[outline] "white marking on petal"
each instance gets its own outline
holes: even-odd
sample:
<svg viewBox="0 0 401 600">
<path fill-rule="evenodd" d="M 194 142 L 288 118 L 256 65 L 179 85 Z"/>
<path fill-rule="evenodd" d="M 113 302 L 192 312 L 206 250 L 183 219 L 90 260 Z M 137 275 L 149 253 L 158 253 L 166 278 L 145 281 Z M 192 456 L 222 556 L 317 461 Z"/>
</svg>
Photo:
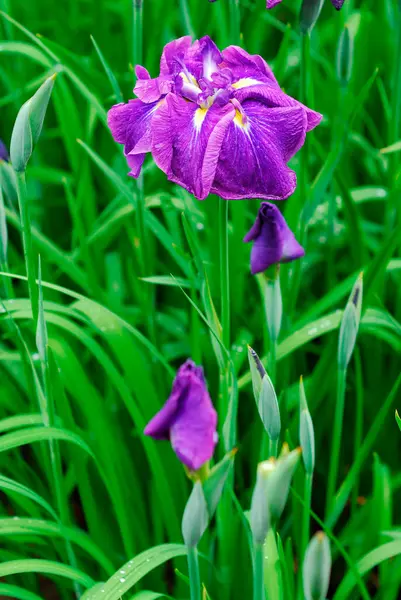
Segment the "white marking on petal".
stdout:
<svg viewBox="0 0 401 600">
<path fill-rule="evenodd" d="M 246 77 L 248 78 L 243 78 L 232 84 L 232 87 L 236 89 L 240 89 L 256 85 L 263 85 L 263 82 L 257 80 L 252 78 Z"/>
<path fill-rule="evenodd" d="M 213 55 L 212 51 L 206 53 L 203 59 L 203 73 L 204 77 L 210 80 L 213 73 L 217 72 L 217 64 L 213 59 Z"/>
</svg>

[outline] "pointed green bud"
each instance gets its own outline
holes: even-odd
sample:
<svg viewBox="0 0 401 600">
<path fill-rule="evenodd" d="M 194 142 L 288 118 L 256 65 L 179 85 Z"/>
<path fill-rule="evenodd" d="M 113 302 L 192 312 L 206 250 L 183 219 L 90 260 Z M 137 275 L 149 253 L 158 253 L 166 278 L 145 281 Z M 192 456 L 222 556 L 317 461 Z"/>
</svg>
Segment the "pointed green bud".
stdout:
<svg viewBox="0 0 401 600">
<path fill-rule="evenodd" d="M 266 538 L 270 527 L 270 517 L 268 501 L 268 479 L 276 467 L 273 459 L 259 464 L 257 471 L 257 478 L 255 487 L 253 493 L 250 512 L 250 523 L 254 542 L 257 546 L 264 544 Z"/>
<path fill-rule="evenodd" d="M 324 0 L 303 0 L 301 8 L 300 19 L 300 26 L 302 34 L 310 33 L 318 19 L 323 6 Z"/>
<path fill-rule="evenodd" d="M 283 307 L 279 274 L 279 270 L 277 269 L 276 277 L 267 281 L 266 287 L 265 306 L 267 323 L 270 339 L 273 343 L 277 342 L 280 333 L 282 318 Z"/>
<path fill-rule="evenodd" d="M 249 345 L 248 348 L 248 358 L 250 366 L 252 384 L 255 401 L 258 402 L 260 395 L 262 387 L 262 380 L 265 374 L 266 376 L 266 371 L 257 354 Z"/>
<path fill-rule="evenodd" d="M 340 36 L 337 51 L 337 77 L 341 85 L 346 86 L 350 81 L 352 72 L 354 48 L 354 41 L 349 28 L 346 24 Z"/>
<path fill-rule="evenodd" d="M 231 471 L 236 453 L 238 449 L 234 449 L 225 455 L 225 456 L 220 462 L 215 465 L 209 473 L 208 478 L 203 483 L 203 489 L 208 508 L 209 517 L 212 518 L 216 510 L 224 488 L 225 483 Z"/>
<path fill-rule="evenodd" d="M 185 508 L 182 521 L 182 533 L 184 541 L 187 547 L 196 547 L 204 533 L 208 525 L 209 520 L 209 516 L 207 504 L 201 482 L 196 482 L 194 486 Z"/>
<path fill-rule="evenodd" d="M 306 472 L 310 475 L 313 474 L 315 463 L 315 443 L 313 423 L 308 408 L 302 376 L 301 375 L 300 382 L 300 441 L 302 450 L 302 454 Z"/>
<path fill-rule="evenodd" d="M 250 365 L 253 389 L 258 411 L 264 427 L 271 440 L 276 441 L 279 437 L 281 430 L 281 422 L 278 402 L 274 387 L 256 352 L 248 345 L 248 356 Z"/>
<path fill-rule="evenodd" d="M 325 600 L 327 595 L 330 581 L 331 565 L 331 559 L 330 544 L 326 535 L 322 532 L 318 532 L 312 539 L 309 544 L 306 551 L 303 567 L 303 584 L 305 600 Z"/>
<path fill-rule="evenodd" d="M 338 364 L 341 369 L 346 369 L 350 361 L 355 346 L 361 315 L 363 289 L 363 275 L 361 272 L 353 288 L 344 312 L 340 327 L 338 349 Z"/>
<path fill-rule="evenodd" d="M 275 467 L 272 471 L 270 475 L 267 489 L 269 509 L 271 518 L 274 522 L 278 521 L 284 510 L 287 500 L 293 475 L 298 465 L 302 450 L 298 448 L 285 455 L 281 455 L 278 460 L 274 462 Z M 271 458 L 267 463 L 273 462 Z"/>
<path fill-rule="evenodd" d="M 20 109 L 15 122 L 12 134 L 10 146 L 10 156 L 13 168 L 18 172 L 24 172 L 28 162 L 32 154 L 34 148 L 40 136 L 48 104 L 56 75 L 53 75 L 45 81 L 37 91 Z"/>
<path fill-rule="evenodd" d="M 271 440 L 277 441 L 280 435 L 281 429 L 281 423 L 280 412 L 277 397 L 272 383 L 267 374 L 265 374 L 262 381 L 262 387 L 258 403 L 258 409 L 263 425 Z"/>
</svg>

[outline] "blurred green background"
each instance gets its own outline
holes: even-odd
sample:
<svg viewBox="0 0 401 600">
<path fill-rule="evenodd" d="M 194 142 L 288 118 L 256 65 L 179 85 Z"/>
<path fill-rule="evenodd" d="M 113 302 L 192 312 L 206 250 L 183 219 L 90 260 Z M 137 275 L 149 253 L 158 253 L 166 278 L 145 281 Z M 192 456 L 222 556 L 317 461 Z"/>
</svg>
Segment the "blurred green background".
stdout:
<svg viewBox="0 0 401 600">
<path fill-rule="evenodd" d="M 325 115 L 323 121 L 291 163 L 300 181 L 296 194 L 279 206 L 306 249 L 305 259 L 281 268 L 284 317 L 277 353 L 276 387 L 282 413 L 284 440 L 298 446 L 298 379 L 303 374 L 316 437 L 316 471 L 313 489 L 313 510 L 323 519 L 336 393 L 336 352 L 341 311 L 360 270 L 365 276 L 364 309 L 358 342 L 348 373 L 339 483 L 348 482 L 347 502 L 328 526 L 354 563 L 389 539 L 383 532 L 392 530 L 392 539 L 400 541 L 400 434 L 394 420 L 394 409 L 401 406 L 400 391 L 394 386 L 401 369 L 401 270 L 400 151 L 380 152 L 400 140 L 401 86 L 401 12 L 396 0 L 347 0 L 340 13 L 327 0 L 310 38 L 310 55 L 303 56 L 298 20 L 300 1 L 287 0 L 269 12 L 262 2 L 144 0 L 143 9 L 128 0 L 70 0 L 66 2 L 0 0 L 0 136 L 8 146 L 18 109 L 50 74 L 58 73 L 41 137 L 26 172 L 34 249 L 41 258 L 45 315 L 51 349 L 47 374 L 53 425 L 76 433 L 94 452 L 96 463 L 79 444 L 57 443 L 58 478 L 54 479 L 46 443 L 29 444 L 23 432 L 44 427 L 35 375 L 42 380 L 26 284 L 22 279 L 1 277 L 0 352 L 0 464 L 1 471 L 0 562 L 23 561 L 18 575 L 0 564 L 0 575 L 27 594 L 0 588 L 5 597 L 71 598 L 83 582 L 75 571 L 101 582 L 136 553 L 162 542 L 181 543 L 180 520 L 191 487 L 168 445 L 143 438 L 143 427 L 167 398 L 175 369 L 189 356 L 204 365 L 212 398 L 220 408 L 218 348 L 210 332 L 221 309 L 217 197 L 201 203 L 168 181 L 148 157 L 139 183 L 128 178 L 124 157 L 106 127 L 106 111 L 121 97 L 131 99 L 134 82 L 133 64 L 140 62 L 156 77 L 163 44 L 184 34 L 210 35 L 221 48 L 236 43 L 267 59 L 284 91 Z M 249 275 L 249 247 L 241 241 L 257 212 L 259 200 L 229 203 L 230 304 L 231 308 L 230 352 L 237 373 L 238 425 L 234 494 L 244 509 L 248 508 L 263 434 L 250 386 L 246 347 L 250 343 L 267 364 L 270 347 L 265 314 L 265 279 Z M 203 577 L 212 598 L 248 599 L 251 592 L 252 572 L 244 524 L 236 503 L 228 501 L 231 528 L 225 532 L 230 559 L 218 565 L 220 531 L 213 526 L 200 548 L 212 562 L 203 564 Z M 2 162 L 0 172 L 8 229 L 7 256 L 2 259 L 1 271 L 25 276 L 14 181 L 10 166 Z M 296 573 L 299 540 L 304 474 L 299 468 L 294 485 L 295 490 L 280 529 L 288 563 Z M 401 558 L 367 570 L 363 584 L 370 598 L 389 600 L 399 597 Z M 185 581 L 169 566 L 153 571 L 139 586 L 183 598 L 189 596 Z M 349 566 L 335 543 L 330 599 L 360 598 L 357 591 L 334 596 Z M 338 78 L 338 42 L 346 24 L 352 41 L 349 81 Z M 31 558 L 71 566 L 76 575 L 46 570 L 45 566 L 29 567 Z M 64 524 L 59 530 L 38 496 L 51 505 Z M 3 440 L 19 431 L 20 441 L 13 449 Z M 136 213 L 144 202 L 144 230 Z M 24 494 L 9 479 L 33 491 Z M 220 429 L 226 415 L 219 411 Z"/>
</svg>

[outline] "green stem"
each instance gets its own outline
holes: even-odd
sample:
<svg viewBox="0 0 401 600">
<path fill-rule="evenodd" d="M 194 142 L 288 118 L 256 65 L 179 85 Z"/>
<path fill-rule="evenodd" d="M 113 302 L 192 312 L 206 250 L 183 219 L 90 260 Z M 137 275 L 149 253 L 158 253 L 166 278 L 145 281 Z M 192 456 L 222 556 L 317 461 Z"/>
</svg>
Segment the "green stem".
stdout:
<svg viewBox="0 0 401 600">
<path fill-rule="evenodd" d="M 228 351 L 230 347 L 230 310 L 229 287 L 229 257 L 228 234 L 228 212 L 229 202 L 220 198 L 219 201 L 219 232 L 220 254 L 221 289 L 221 311 L 222 339 L 223 343 Z"/>
<path fill-rule="evenodd" d="M 190 13 L 187 0 L 179 0 L 180 8 L 180 13 L 182 17 L 185 31 L 187 35 L 189 35 L 192 39 L 196 39 L 196 35 L 192 25 Z"/>
<path fill-rule="evenodd" d="M 219 201 L 219 238 L 220 260 L 220 277 L 221 287 L 220 289 L 221 303 L 222 342 L 229 353 L 230 348 L 230 310 L 229 287 L 229 262 L 228 239 L 228 202 L 220 198 Z M 220 396 L 221 400 L 219 410 L 221 422 L 223 422 L 227 415 L 229 406 L 229 381 L 230 377 L 229 366 L 229 358 L 225 356 L 223 365 L 220 376 L 221 388 L 221 392 Z"/>
<path fill-rule="evenodd" d="M 310 536 L 310 518 L 312 494 L 313 474 L 309 473 L 306 473 L 305 480 L 304 495 L 304 499 L 302 519 L 301 545 L 300 548 L 300 565 L 302 565 Z M 299 570 L 298 587 L 298 600 L 304 600 L 303 592 L 302 569 Z"/>
<path fill-rule="evenodd" d="M 230 19 L 231 39 L 231 43 L 235 44 L 239 44 L 240 40 L 240 19 L 239 0 L 229 0 Z"/>
<path fill-rule="evenodd" d="M 16 175 L 18 201 L 21 221 L 21 228 L 24 256 L 25 263 L 28 282 L 28 287 L 32 310 L 32 317 L 36 323 L 38 316 L 38 291 L 36 283 L 36 262 L 34 256 L 32 245 L 32 238 L 30 224 L 29 211 L 26 188 L 25 172 L 17 172 Z"/>
<path fill-rule="evenodd" d="M 264 581 L 264 546 L 261 544 L 254 544 L 254 557 L 253 580 L 253 600 L 265 600 Z"/>
<path fill-rule="evenodd" d="M 307 192 L 308 184 L 308 155 L 309 157 L 308 141 L 305 139 L 305 143 L 299 155 L 300 166 L 299 171 L 299 192 L 298 199 L 299 205 L 298 238 L 301 245 L 306 247 L 307 233 L 307 223 L 305 223 L 305 208 L 308 196 Z M 310 33 L 305 33 L 301 38 L 300 93 L 300 101 L 309 106 L 313 106 L 313 88 L 311 78 L 307 76 L 310 69 Z M 289 310 L 290 314 L 294 311 L 301 283 L 301 273 L 302 259 L 298 259 L 293 266 L 293 270 Z"/>
<path fill-rule="evenodd" d="M 330 466 L 328 484 L 326 502 L 326 518 L 327 518 L 332 508 L 334 499 L 338 474 L 340 456 L 342 432 L 345 398 L 346 368 L 342 368 L 338 367 L 337 388 L 337 394 L 335 411 L 335 415 L 332 446 Z"/>
<path fill-rule="evenodd" d="M 276 383 L 276 368 L 277 362 L 276 358 L 277 354 L 277 341 L 275 340 L 271 340 L 270 344 L 269 365 L 269 375 L 271 380 L 274 386 Z"/>
<path fill-rule="evenodd" d="M 278 440 L 273 440 L 269 439 L 269 448 L 268 452 L 269 454 L 268 458 L 273 457 L 273 458 L 277 458 L 278 446 Z M 265 459 L 266 458 L 262 459 L 265 460 Z"/>
<path fill-rule="evenodd" d="M 188 563 L 189 576 L 190 584 L 190 596 L 191 600 L 201 600 L 201 584 L 199 567 L 198 552 L 196 547 L 188 547 L 188 553 L 187 557 Z"/>
<path fill-rule="evenodd" d="M 355 352 L 356 402 L 355 432 L 354 435 L 354 465 L 356 461 L 363 441 L 363 427 L 364 401 L 363 386 L 362 367 L 362 363 L 359 349 L 356 347 Z M 356 512 L 359 493 L 359 489 L 360 477 L 358 473 L 355 479 L 352 496 L 351 506 L 351 510 L 353 514 Z"/>
</svg>

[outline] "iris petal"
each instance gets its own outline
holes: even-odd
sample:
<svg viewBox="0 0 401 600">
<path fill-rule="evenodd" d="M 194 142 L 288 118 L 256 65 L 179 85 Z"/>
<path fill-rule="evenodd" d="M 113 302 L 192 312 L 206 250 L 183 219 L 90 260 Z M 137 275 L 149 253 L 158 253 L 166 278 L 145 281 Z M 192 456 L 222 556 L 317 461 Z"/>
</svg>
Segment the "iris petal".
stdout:
<svg viewBox="0 0 401 600">
<path fill-rule="evenodd" d="M 271 69 L 261 56 L 257 55 L 251 55 L 240 47 L 236 46 L 228 46 L 222 53 L 224 61 L 220 66 L 229 68 L 233 75 L 233 82 L 247 78 L 255 80 L 259 82 L 269 82 L 279 87 L 276 79 Z"/>
<path fill-rule="evenodd" d="M 280 200 L 286 198 L 294 192 L 296 184 L 296 175 L 285 163 L 303 144 L 306 131 L 306 114 L 302 107 L 270 108 L 259 102 L 251 100 L 242 103 L 242 110 L 246 117 L 245 123 L 239 119 L 230 124 L 221 151 L 212 191 L 226 199 L 255 198 L 262 198 Z"/>
<path fill-rule="evenodd" d="M 273 107 L 302 107 L 306 113 L 307 117 L 307 132 L 315 128 L 322 121 L 322 115 L 312 110 L 285 93 L 279 88 L 277 88 L 269 84 L 263 85 L 255 85 L 236 90 L 234 95 L 237 100 L 242 103 L 250 99 L 257 99 L 263 102 L 268 106 Z"/>
<path fill-rule="evenodd" d="M 166 98 L 166 104 L 156 111 L 152 124 L 152 153 L 157 164 L 167 175 L 170 180 L 181 185 L 200 199 L 204 199 L 209 193 L 215 175 L 221 149 L 228 126 L 235 116 L 235 109 L 231 104 L 221 107 L 213 104 L 209 109 L 204 109 L 170 93 Z"/>
<path fill-rule="evenodd" d="M 130 100 L 127 104 L 121 103 L 114 106 L 108 111 L 108 124 L 115 141 L 124 145 L 124 152 L 127 158 L 128 163 L 131 169 L 130 174 L 134 177 L 138 177 L 146 153 L 151 150 L 151 122 L 159 103 L 155 102 L 147 104 L 137 99 L 135 100 Z"/>
</svg>

